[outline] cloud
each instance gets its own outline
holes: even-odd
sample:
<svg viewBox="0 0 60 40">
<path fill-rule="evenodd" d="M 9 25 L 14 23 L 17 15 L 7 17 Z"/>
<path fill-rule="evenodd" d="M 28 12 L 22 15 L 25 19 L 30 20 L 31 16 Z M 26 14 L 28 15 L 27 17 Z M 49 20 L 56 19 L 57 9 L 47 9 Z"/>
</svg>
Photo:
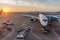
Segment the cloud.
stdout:
<svg viewBox="0 0 60 40">
<path fill-rule="evenodd" d="M 6 4 L 14 6 L 18 6 L 27 7 L 35 7 L 40 5 L 36 2 L 31 3 L 30 1 L 24 0 L 12 1 L 14 0 L 0 0 L 0 3 Z"/>
<path fill-rule="evenodd" d="M 29 2 L 20 0 L 21 1 L 18 1 L 16 2 L 17 6 L 30 6 L 32 4 L 30 3 Z"/>
<path fill-rule="evenodd" d="M 36 1 L 35 0 L 32 4 L 30 1 L 25 1 L 21 0 L 17 2 L 18 7 L 19 6 L 30 7 L 43 7 L 47 5 L 44 4 L 40 4 Z"/>
<path fill-rule="evenodd" d="M 40 3 L 38 2 L 42 0 L 37 1 L 39 0 L 16 0 L 18 1 L 14 0 L 0 0 L 0 3 L 7 4 L 8 5 L 20 7 L 20 6 L 25 7 L 29 7 L 40 8 L 44 9 L 49 8 L 55 8 L 55 6 L 54 5 L 50 5 L 46 3 Z M 45 0 L 48 1 L 53 1 L 51 0 Z"/>
<path fill-rule="evenodd" d="M 15 1 L 9 0 L 0 0 L 0 3 L 5 4 L 12 5 L 16 5 Z"/>
</svg>

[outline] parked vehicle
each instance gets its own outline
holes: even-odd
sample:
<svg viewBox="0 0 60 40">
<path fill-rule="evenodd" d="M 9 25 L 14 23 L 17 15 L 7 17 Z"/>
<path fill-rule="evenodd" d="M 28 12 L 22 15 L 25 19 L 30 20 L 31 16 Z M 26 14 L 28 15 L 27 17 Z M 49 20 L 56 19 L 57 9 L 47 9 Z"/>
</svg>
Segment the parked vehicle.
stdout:
<svg viewBox="0 0 60 40">
<path fill-rule="evenodd" d="M 24 39 L 27 35 L 29 31 L 30 33 L 30 29 L 28 28 L 24 28 L 26 29 L 19 30 L 18 33 L 17 38 L 20 39 Z"/>
</svg>

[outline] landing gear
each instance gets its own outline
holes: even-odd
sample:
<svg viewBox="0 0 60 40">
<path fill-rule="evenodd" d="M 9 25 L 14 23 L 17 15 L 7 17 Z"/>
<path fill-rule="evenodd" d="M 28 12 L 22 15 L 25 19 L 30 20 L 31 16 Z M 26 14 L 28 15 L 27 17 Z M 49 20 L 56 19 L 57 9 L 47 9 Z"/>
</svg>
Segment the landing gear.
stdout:
<svg viewBox="0 0 60 40">
<path fill-rule="evenodd" d="M 41 28 L 41 29 L 44 34 L 48 34 L 50 31 L 50 30 L 44 27 L 45 28 Z"/>
<path fill-rule="evenodd" d="M 48 29 L 44 29 L 44 32 L 42 33 L 48 34 L 49 32 L 49 30 Z"/>
</svg>

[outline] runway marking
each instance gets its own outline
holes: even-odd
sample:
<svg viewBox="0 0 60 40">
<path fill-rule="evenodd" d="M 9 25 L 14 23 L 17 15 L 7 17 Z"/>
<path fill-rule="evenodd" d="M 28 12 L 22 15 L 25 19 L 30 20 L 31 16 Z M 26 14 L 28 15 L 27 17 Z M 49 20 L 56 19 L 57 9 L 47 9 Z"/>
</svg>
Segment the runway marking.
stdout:
<svg viewBox="0 0 60 40">
<path fill-rule="evenodd" d="M 32 32 L 33 26 L 29 26 L 30 29 L 31 27 L 31 34 L 37 38 L 37 39 L 42 40 L 41 38 L 34 33 Z M 26 26 L 25 28 L 27 28 Z"/>
<path fill-rule="evenodd" d="M 58 39 L 59 40 L 60 40 L 60 36 L 52 29 L 50 30 L 55 34 Z"/>
<path fill-rule="evenodd" d="M 42 40 L 41 38 L 34 33 L 32 31 L 33 27 L 31 26 L 27 26 L 29 27 L 23 27 L 26 28 L 30 28 L 31 30 L 31 34 L 37 38 L 37 39 Z M 23 24 L 22 26 L 24 26 Z"/>
<path fill-rule="evenodd" d="M 37 39 L 42 40 L 41 38 L 31 31 L 31 34 L 37 38 Z"/>
</svg>

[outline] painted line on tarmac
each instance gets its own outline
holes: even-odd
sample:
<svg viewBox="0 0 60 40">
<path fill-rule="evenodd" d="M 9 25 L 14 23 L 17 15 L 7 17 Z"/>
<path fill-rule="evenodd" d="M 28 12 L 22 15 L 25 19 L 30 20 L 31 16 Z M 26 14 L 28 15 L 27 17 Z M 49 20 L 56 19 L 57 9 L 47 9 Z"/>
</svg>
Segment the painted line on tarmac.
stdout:
<svg viewBox="0 0 60 40">
<path fill-rule="evenodd" d="M 31 34 L 37 38 L 37 39 L 42 40 L 41 38 L 31 31 Z"/>
<path fill-rule="evenodd" d="M 32 31 L 33 27 L 31 25 L 31 34 L 37 38 L 37 39 L 42 40 L 41 38 L 34 33 Z"/>
<path fill-rule="evenodd" d="M 7 36 L 0 40 L 4 40 L 8 38 L 9 36 L 10 38 L 13 32 L 14 34 L 14 30 L 16 30 L 12 28 L 12 32 L 10 32 Z"/>
<path fill-rule="evenodd" d="M 37 38 L 37 39 L 42 40 L 41 38 L 34 33 L 32 32 L 33 26 L 29 26 L 29 27 L 31 30 L 31 34 Z M 26 26 L 25 28 L 27 28 Z"/>
<path fill-rule="evenodd" d="M 58 39 L 59 40 L 60 40 L 60 36 L 52 29 L 50 30 L 55 34 Z"/>
</svg>

